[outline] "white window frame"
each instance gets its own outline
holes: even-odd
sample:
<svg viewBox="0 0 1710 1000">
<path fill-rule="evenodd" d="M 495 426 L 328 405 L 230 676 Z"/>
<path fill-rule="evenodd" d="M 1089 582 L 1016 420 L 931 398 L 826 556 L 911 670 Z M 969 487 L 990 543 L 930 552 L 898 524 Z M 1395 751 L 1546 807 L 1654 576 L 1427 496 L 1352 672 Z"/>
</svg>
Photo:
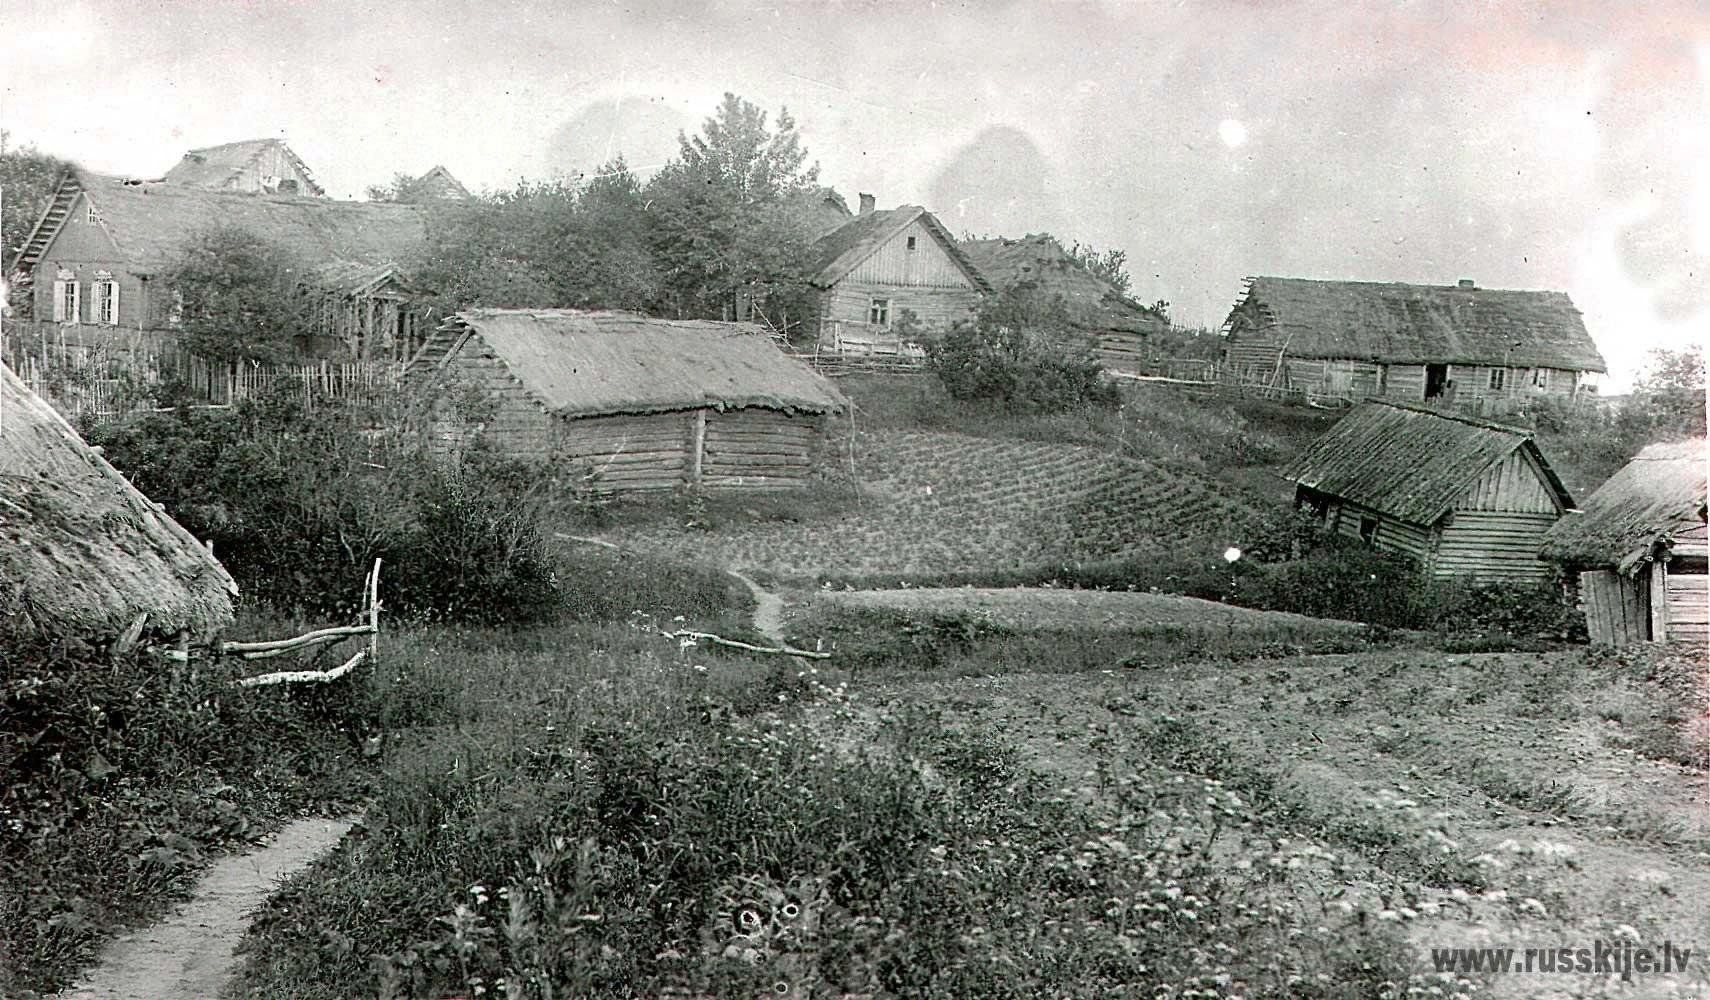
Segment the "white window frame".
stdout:
<svg viewBox="0 0 1710 1000">
<path fill-rule="evenodd" d="M 890 326 L 891 298 L 871 298 L 869 301 L 868 324 L 888 329 Z"/>
<path fill-rule="evenodd" d="M 101 216 L 99 211 L 95 205 L 91 202 L 86 202 L 86 222 L 93 225 L 97 225 L 101 224 Z"/>
<path fill-rule="evenodd" d="M 1533 369 L 1531 383 L 1533 388 L 1538 390 L 1547 392 L 1550 388 L 1550 369 L 1541 367 Z"/>
<path fill-rule="evenodd" d="M 1494 367 L 1489 370 L 1487 381 L 1487 386 L 1492 391 L 1505 391 L 1507 383 L 1507 369 L 1502 367 Z"/>
<path fill-rule="evenodd" d="M 69 279 L 56 278 L 53 285 L 53 311 L 54 323 L 79 323 L 81 305 L 80 282 L 74 277 Z"/>
<path fill-rule="evenodd" d="M 91 281 L 92 295 L 92 321 L 102 325 L 119 325 L 119 282 L 111 277 Z"/>
</svg>

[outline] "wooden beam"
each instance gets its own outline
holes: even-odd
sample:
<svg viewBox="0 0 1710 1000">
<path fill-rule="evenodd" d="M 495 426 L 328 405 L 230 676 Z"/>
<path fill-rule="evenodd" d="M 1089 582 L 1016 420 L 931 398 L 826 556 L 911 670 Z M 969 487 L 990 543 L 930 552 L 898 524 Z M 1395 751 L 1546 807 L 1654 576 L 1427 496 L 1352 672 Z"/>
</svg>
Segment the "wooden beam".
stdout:
<svg viewBox="0 0 1710 1000">
<path fill-rule="evenodd" d="M 707 427 L 707 412 L 705 408 L 695 410 L 692 428 L 692 440 L 690 452 L 689 477 L 692 483 L 700 483 L 704 457 Z"/>
</svg>

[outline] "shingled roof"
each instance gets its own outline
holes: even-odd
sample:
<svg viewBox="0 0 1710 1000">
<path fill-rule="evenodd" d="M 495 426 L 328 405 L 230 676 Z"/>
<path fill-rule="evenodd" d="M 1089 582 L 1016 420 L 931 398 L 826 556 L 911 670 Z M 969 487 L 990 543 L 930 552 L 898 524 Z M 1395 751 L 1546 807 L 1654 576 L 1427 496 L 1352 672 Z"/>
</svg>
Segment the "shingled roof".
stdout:
<svg viewBox="0 0 1710 1000">
<path fill-rule="evenodd" d="M 1660 547 L 1668 545 L 1677 535 L 1705 526 L 1708 494 L 1706 464 L 1710 457 L 1703 437 L 1648 446 L 1588 498 L 1582 510 L 1559 521 L 1544 537 L 1540 555 L 1553 561 L 1588 566 L 1605 566 L 1630 573 L 1655 557 Z"/>
<path fill-rule="evenodd" d="M 170 265 L 193 237 L 216 228 L 236 227 L 251 232 L 318 265 L 331 262 L 377 264 L 408 259 L 427 241 L 428 210 L 418 205 L 363 202 L 233 192 L 155 182 L 129 181 L 77 169 L 61 182 L 79 187 L 97 211 L 103 227 L 132 271 L 151 275 Z M 40 226 L 19 259 L 34 260 L 58 232 Z"/>
<path fill-rule="evenodd" d="M 1484 472 L 1520 449 L 1526 452 L 1542 472 L 1562 511 L 1573 508 L 1573 500 L 1527 431 L 1411 405 L 1373 400 L 1361 403 L 1312 444 L 1283 473 L 1284 477 L 1322 494 L 1337 497 L 1416 525 L 1430 526 L 1440 519 Z"/>
<path fill-rule="evenodd" d="M 1154 311 L 1122 295 L 1115 287 L 1090 272 L 1051 236 L 1040 234 L 1018 239 L 969 240 L 959 243 L 967 256 L 995 288 L 1003 288 L 1027 281 L 1036 282 L 1044 292 L 1061 296 L 1079 323 L 1093 329 L 1142 333 L 1165 329 L 1167 322 Z"/>
<path fill-rule="evenodd" d="M 710 406 L 723 409 L 753 406 L 814 413 L 843 410 L 848 403 L 837 389 L 806 365 L 782 353 L 763 329 L 751 324 L 696 320 L 669 320 L 616 311 L 477 309 L 460 312 L 445 322 L 409 366 L 410 377 L 423 377 L 452 357 L 471 336 L 478 336 L 506 366 L 527 392 L 553 414 L 570 417 L 617 413 L 650 413 Z"/>
<path fill-rule="evenodd" d="M 133 486 L 80 438 L 73 428 L 6 366 L 0 363 L 0 643 L 29 639 L 77 638 L 103 642 L 125 631 L 139 615 L 147 615 L 145 631 L 170 635 L 182 629 L 204 636 L 230 624 L 236 584 L 205 547 Z"/>
<path fill-rule="evenodd" d="M 280 138 L 241 141 L 191 150 L 163 178 L 165 183 L 214 189 L 222 189 L 269 148 L 277 147 L 308 181 L 308 194 L 323 196 L 326 192 L 314 179 L 308 167 Z"/>
<path fill-rule="evenodd" d="M 992 289 L 990 282 L 969 259 L 959 244 L 932 213 L 919 206 L 904 205 L 894 209 L 873 211 L 856 216 L 843 225 L 821 237 L 814 245 L 815 259 L 809 269 L 810 281 L 817 287 L 828 288 L 840 281 L 894 237 L 918 220 L 922 221 L 978 290 L 989 293 Z"/>
<path fill-rule="evenodd" d="M 1604 372 L 1608 369 L 1569 296 L 1560 292 L 1262 277 L 1249 278 L 1246 298 L 1235 310 L 1255 313 L 1278 331 L 1289 355 L 1307 358 L 1337 358 L 1411 364 L 1440 363 L 1499 365 Z"/>
</svg>

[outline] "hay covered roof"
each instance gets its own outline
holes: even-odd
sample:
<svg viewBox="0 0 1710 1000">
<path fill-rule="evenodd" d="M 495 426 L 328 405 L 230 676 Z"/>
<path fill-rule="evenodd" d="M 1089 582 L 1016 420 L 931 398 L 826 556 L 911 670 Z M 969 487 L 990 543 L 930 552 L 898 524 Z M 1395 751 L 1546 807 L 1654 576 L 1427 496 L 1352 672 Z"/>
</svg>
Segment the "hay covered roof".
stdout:
<svg viewBox="0 0 1710 1000">
<path fill-rule="evenodd" d="M 1045 292 L 1061 296 L 1079 324 L 1090 328 L 1124 332 L 1147 333 L 1166 329 L 1167 323 L 1154 311 L 1122 295 L 1114 286 L 1090 272 L 1051 236 L 1040 234 L 1018 239 L 967 240 L 960 244 L 967 256 L 995 288 L 1004 288 L 1024 282 L 1035 282 Z"/>
<path fill-rule="evenodd" d="M 108 639 L 122 633 L 140 613 L 149 615 L 145 628 L 168 635 L 184 628 L 202 636 L 230 624 L 236 584 L 204 546 L 123 478 L 9 368 L 0 363 L 0 642 L 30 638 Z"/>
<path fill-rule="evenodd" d="M 294 253 L 310 263 L 336 262 L 378 264 L 410 258 L 426 243 L 430 210 L 418 205 L 362 202 L 214 190 L 156 182 L 137 182 L 75 170 L 62 183 L 78 186 L 98 213 L 102 226 L 127 264 L 137 273 L 150 274 L 169 266 L 196 235 L 220 228 L 241 228 Z M 36 259 L 57 233 L 43 228 L 34 234 L 20 259 Z"/>
<path fill-rule="evenodd" d="M 1340 358 L 1394 363 L 1446 363 L 1541 367 L 1605 373 L 1606 365 L 1570 298 L 1562 292 L 1264 277 L 1250 278 L 1245 298 L 1235 311 L 1274 328 L 1290 355 L 1307 358 Z"/>
<path fill-rule="evenodd" d="M 427 197 L 456 200 L 472 199 L 472 193 L 442 165 L 436 165 L 416 180 L 414 185 L 418 194 Z"/>
<path fill-rule="evenodd" d="M 532 397 L 552 413 L 564 416 L 659 412 L 706 407 L 733 408 L 753 406 L 816 413 L 842 410 L 847 401 L 830 382 L 800 361 L 784 354 L 762 328 L 749 324 L 694 320 L 669 320 L 616 311 L 478 309 L 461 312 L 442 324 L 434 337 L 454 340 L 452 344 L 429 342 L 411 363 L 412 375 L 422 375 L 427 360 L 449 346 L 448 358 L 471 337 L 479 337 Z"/>
<path fill-rule="evenodd" d="M 894 209 L 878 210 L 855 216 L 842 225 L 820 237 L 814 244 L 814 258 L 808 269 L 809 280 L 817 287 L 828 288 L 840 281 L 887 243 L 917 221 L 921 221 L 978 290 L 988 292 L 992 290 L 990 282 L 969 259 L 959 244 L 932 213 L 919 206 L 904 205 Z"/>
<path fill-rule="evenodd" d="M 1305 450 L 1283 473 L 1284 477 L 1317 492 L 1347 500 L 1410 523 L 1429 527 L 1445 514 L 1487 469 L 1523 449 L 1537 466 L 1561 509 L 1571 509 L 1573 501 L 1533 441 L 1530 432 L 1415 406 L 1373 400 L 1359 404 Z"/>
<path fill-rule="evenodd" d="M 247 140 L 191 150 L 162 179 L 168 183 L 214 189 L 223 188 L 271 147 L 277 147 L 288 161 L 296 167 L 309 182 L 308 193 L 318 196 L 326 194 L 303 161 L 279 138 Z"/>
<path fill-rule="evenodd" d="M 1707 445 L 1705 437 L 1648 446 L 1588 498 L 1581 511 L 1561 520 L 1545 535 L 1540 554 L 1551 560 L 1580 565 L 1609 567 L 1628 573 L 1654 557 L 1678 535 L 1703 528 L 1706 516 L 1707 482 Z"/>
</svg>

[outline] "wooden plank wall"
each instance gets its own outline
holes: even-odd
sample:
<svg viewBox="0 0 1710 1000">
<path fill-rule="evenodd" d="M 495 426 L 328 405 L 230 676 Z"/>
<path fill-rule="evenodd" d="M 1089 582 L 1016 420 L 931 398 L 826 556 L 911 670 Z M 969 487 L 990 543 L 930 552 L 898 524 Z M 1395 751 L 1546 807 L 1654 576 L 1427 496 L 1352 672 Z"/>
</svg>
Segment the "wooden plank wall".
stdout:
<svg viewBox="0 0 1710 1000">
<path fill-rule="evenodd" d="M 1488 469 L 1455 505 L 1456 511 L 1489 511 L 1557 514 L 1558 510 L 1554 496 L 1545 484 L 1538 468 L 1524 451 L 1517 452 Z"/>
<path fill-rule="evenodd" d="M 1650 635 L 1649 608 L 1645 598 L 1648 590 L 1648 581 L 1636 581 L 1610 570 L 1593 570 L 1579 573 L 1580 602 L 1586 616 L 1589 635 L 1593 642 L 1615 646 L 1621 646 L 1649 640 Z"/>
<path fill-rule="evenodd" d="M 1694 643 L 1700 650 L 1710 645 L 1710 576 L 1702 572 L 1678 572 L 1671 566 L 1657 574 L 1666 594 L 1666 608 L 1663 634 L 1667 640 Z"/>
<path fill-rule="evenodd" d="M 1556 514 L 1467 510 L 1453 512 L 1444 523 L 1431 565 L 1433 575 L 1440 577 L 1465 577 L 1480 582 L 1524 583 L 1545 581 L 1552 577 L 1552 566 L 1538 558 L 1542 537 L 1558 518 Z"/>
<path fill-rule="evenodd" d="M 928 287 L 945 289 L 972 288 L 971 282 L 924 222 L 919 219 L 894 236 L 869 257 L 854 268 L 845 280 L 857 285 Z M 915 241 L 915 249 L 907 248 L 910 237 Z"/>
<path fill-rule="evenodd" d="M 1428 529 L 1392 518 L 1356 504 L 1333 502 L 1327 510 L 1327 519 L 1338 534 L 1357 541 L 1361 540 L 1360 527 L 1363 518 L 1376 518 L 1379 523 L 1372 547 L 1382 550 L 1401 553 L 1423 564 L 1430 556 L 1432 535 Z"/>
</svg>

